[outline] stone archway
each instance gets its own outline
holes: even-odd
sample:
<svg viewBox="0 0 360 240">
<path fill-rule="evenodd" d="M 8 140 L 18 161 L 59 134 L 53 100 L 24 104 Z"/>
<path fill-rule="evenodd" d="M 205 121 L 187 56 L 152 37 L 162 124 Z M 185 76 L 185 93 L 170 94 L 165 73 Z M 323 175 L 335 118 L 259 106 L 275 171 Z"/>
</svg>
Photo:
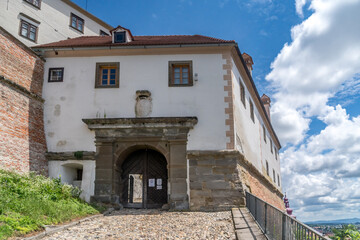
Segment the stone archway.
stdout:
<svg viewBox="0 0 360 240">
<path fill-rule="evenodd" d="M 197 121 L 197 117 L 159 117 L 157 118 L 125 118 L 103 119 L 83 119 L 89 129 L 95 131 L 96 142 L 96 155 L 95 153 L 96 167 L 95 192 L 92 200 L 98 202 L 114 204 L 118 204 L 122 202 L 122 185 L 120 181 L 122 173 L 121 167 L 126 158 L 133 150 L 147 148 L 155 150 L 163 155 L 167 162 L 168 170 L 168 201 L 170 209 L 189 209 L 189 203 L 187 173 L 187 139 L 189 130 L 193 128 Z"/>
<path fill-rule="evenodd" d="M 145 208 L 160 208 L 168 202 L 167 187 L 168 175 L 167 166 L 167 162 L 164 156 L 159 152 L 146 148 L 144 149 L 136 150 L 129 155 L 122 164 L 121 169 L 121 178 L 120 182 L 121 188 L 121 202 L 124 207 Z"/>
</svg>

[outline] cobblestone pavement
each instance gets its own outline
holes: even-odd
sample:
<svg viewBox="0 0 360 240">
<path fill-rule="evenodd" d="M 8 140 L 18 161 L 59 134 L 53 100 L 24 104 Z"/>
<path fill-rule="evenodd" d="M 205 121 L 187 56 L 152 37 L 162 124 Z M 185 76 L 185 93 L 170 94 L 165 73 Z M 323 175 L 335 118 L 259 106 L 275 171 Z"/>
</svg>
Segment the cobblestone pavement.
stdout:
<svg viewBox="0 0 360 240">
<path fill-rule="evenodd" d="M 230 211 L 218 212 L 172 212 L 156 210 L 134 209 L 124 209 L 119 211 L 116 211 L 107 216 L 103 216 L 85 221 L 77 225 L 45 237 L 41 239 L 51 240 L 66 239 L 104 239 L 108 240 L 115 239 L 157 239 L 155 240 L 169 239 L 235 239 L 235 234 Z"/>
</svg>

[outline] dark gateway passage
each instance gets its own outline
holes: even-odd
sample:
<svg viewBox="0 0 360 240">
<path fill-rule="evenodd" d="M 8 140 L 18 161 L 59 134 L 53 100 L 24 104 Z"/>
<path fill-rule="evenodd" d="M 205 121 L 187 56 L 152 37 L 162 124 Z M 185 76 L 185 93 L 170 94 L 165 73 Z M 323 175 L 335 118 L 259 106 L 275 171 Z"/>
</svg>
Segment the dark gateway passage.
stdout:
<svg viewBox="0 0 360 240">
<path fill-rule="evenodd" d="M 165 157 L 157 151 L 146 149 L 142 150 L 138 150 L 132 153 L 127 157 L 122 166 L 122 184 L 123 188 L 122 196 L 122 200 L 124 207 L 141 208 L 161 208 L 163 204 L 167 204 L 167 163 Z"/>
</svg>

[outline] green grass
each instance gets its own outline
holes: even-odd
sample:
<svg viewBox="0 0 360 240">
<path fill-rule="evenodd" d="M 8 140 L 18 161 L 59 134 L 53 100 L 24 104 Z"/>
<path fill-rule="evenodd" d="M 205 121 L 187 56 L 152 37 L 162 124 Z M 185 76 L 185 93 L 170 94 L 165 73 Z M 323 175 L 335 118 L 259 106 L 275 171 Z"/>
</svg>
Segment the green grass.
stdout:
<svg viewBox="0 0 360 240">
<path fill-rule="evenodd" d="M 50 179 L 43 176 L 32 173 L 25 175 L 21 175 L 11 172 L 0 170 L 0 240 L 13 236 L 23 235 L 34 231 L 42 229 L 44 225 L 49 225 L 61 223 L 75 218 L 98 213 L 98 209 L 90 205 L 79 199 L 80 191 L 72 186 L 61 184 L 60 179 Z"/>
</svg>

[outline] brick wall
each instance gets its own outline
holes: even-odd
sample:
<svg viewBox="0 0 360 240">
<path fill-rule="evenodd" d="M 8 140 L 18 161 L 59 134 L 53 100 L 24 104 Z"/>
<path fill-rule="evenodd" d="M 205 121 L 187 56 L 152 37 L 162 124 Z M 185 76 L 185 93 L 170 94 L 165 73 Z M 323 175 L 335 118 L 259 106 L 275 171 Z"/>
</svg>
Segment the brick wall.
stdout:
<svg viewBox="0 0 360 240">
<path fill-rule="evenodd" d="M 37 171 L 47 175 L 47 162 L 45 157 L 46 147 L 43 120 L 43 99 L 41 98 L 44 69 L 44 60 L 40 58 L 33 52 L 19 41 L 0 27 L 0 168 L 13 170 L 20 172 Z"/>
</svg>

